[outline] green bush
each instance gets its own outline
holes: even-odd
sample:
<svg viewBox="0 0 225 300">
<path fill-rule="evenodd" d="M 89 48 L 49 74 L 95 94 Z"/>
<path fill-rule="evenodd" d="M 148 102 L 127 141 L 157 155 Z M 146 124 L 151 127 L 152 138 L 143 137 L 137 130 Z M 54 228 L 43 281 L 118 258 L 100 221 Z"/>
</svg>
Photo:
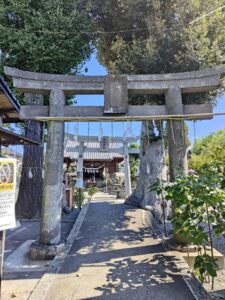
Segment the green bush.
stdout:
<svg viewBox="0 0 225 300">
<path fill-rule="evenodd" d="M 74 202 L 76 206 L 77 206 L 80 210 L 82 206 L 85 198 L 84 193 L 84 189 L 80 188 L 79 188 L 77 189 L 76 190 L 76 191 L 74 195 Z"/>
<path fill-rule="evenodd" d="M 98 191 L 98 188 L 96 187 L 92 187 L 88 188 L 88 191 L 89 201 L 91 201 L 93 196 L 94 196 L 94 193 L 95 195 Z"/>
<path fill-rule="evenodd" d="M 200 250 L 195 262 L 194 267 L 197 277 L 203 282 L 206 275 L 212 276 L 212 290 L 214 285 L 214 279 L 217 275 L 218 266 L 214 257 L 213 248 L 213 238 L 225 233 L 225 190 L 225 178 L 222 171 L 220 173 L 219 169 L 212 166 L 208 166 L 201 169 L 198 175 L 192 175 L 185 178 L 181 178 L 172 183 L 166 183 L 158 181 L 152 185 L 151 190 L 157 191 L 157 194 L 164 193 L 166 200 L 171 200 L 172 202 L 174 215 L 172 221 L 174 235 L 179 235 L 185 239 L 189 245 L 197 245 Z M 211 256 L 206 253 L 206 248 L 209 244 Z M 208 234 L 205 231 L 205 226 L 207 229 Z"/>
</svg>

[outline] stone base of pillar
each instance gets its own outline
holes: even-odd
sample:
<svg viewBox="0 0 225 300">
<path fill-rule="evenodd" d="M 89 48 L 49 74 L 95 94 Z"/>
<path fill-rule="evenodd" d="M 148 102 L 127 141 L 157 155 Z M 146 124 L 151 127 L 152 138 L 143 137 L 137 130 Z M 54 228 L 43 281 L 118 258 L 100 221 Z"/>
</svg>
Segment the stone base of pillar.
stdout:
<svg viewBox="0 0 225 300">
<path fill-rule="evenodd" d="M 51 245 L 41 244 L 37 241 L 36 241 L 32 243 L 30 247 L 30 255 L 32 259 L 37 260 L 52 260 L 55 256 L 60 254 L 65 249 L 65 245 L 66 244 L 62 243 L 55 245 Z"/>
</svg>

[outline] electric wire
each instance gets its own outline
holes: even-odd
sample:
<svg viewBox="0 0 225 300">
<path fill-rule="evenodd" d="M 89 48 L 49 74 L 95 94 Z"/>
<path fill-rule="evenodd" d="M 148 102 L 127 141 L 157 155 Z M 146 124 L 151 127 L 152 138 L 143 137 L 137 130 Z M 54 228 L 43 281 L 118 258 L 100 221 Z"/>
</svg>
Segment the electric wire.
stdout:
<svg viewBox="0 0 225 300">
<path fill-rule="evenodd" d="M 23 31 L 32 33 L 36 33 L 64 35 L 83 34 L 89 35 L 92 34 L 99 34 L 104 35 L 111 34 L 115 34 L 132 32 L 147 31 L 150 29 L 155 29 L 156 27 L 157 26 L 140 27 L 125 29 L 110 31 L 104 31 L 100 30 L 92 31 L 67 31 L 69 32 L 64 31 L 60 31 L 42 30 L 38 30 L 22 28 L 17 28 L 1 26 L 3 30 L 7 30 L 5 29 L 16 31 Z M 194 24 L 200 20 L 204 18 L 208 17 L 212 15 L 218 11 L 223 9 L 224 7 L 225 9 L 225 5 L 222 6 L 208 13 L 204 14 L 185 24 L 184 25 L 186 26 Z M 167 24 L 169 25 L 163 25 L 166 27 L 172 27 L 171 24 Z M 177 24 L 177 27 L 180 27 L 180 24 Z"/>
</svg>

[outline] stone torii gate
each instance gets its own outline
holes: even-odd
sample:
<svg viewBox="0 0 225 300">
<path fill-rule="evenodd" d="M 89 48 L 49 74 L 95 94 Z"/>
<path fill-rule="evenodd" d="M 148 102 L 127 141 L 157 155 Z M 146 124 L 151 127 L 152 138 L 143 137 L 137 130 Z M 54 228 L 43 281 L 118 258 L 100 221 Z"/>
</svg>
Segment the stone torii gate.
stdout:
<svg viewBox="0 0 225 300">
<path fill-rule="evenodd" d="M 219 86 L 221 77 L 225 75 L 225 67 L 215 67 L 211 69 L 189 72 L 169 74 L 149 75 L 125 75 L 93 76 L 77 76 L 46 74 L 23 71 L 5 66 L 5 74 L 12 78 L 14 86 L 22 92 L 42 94 L 50 94 L 49 106 L 26 106 L 21 108 L 20 117 L 25 120 L 48 121 L 48 137 L 45 167 L 44 190 L 42 204 L 42 213 L 40 239 L 31 246 L 31 255 L 38 258 L 48 258 L 59 252 L 62 247 L 60 243 L 61 205 L 60 201 L 61 185 L 63 174 L 63 155 L 64 121 L 114 121 L 159 119 L 164 120 L 170 119 L 168 130 L 169 163 L 171 180 L 178 176 L 185 174 L 186 159 L 186 152 L 183 123 L 180 118 L 197 119 L 209 119 L 213 117 L 212 105 L 208 104 L 182 105 L 182 94 L 187 93 L 209 92 Z M 82 94 L 104 94 L 104 107 L 65 106 L 65 98 L 67 94 L 77 95 Z M 128 94 L 160 94 L 165 95 L 165 105 L 128 105 Z"/>
<path fill-rule="evenodd" d="M 67 152 L 74 152 L 74 151 L 78 152 L 77 167 L 77 179 L 76 188 L 83 187 L 83 156 L 84 152 L 90 152 L 94 153 L 99 152 L 110 152 L 119 153 L 123 155 L 124 159 L 124 163 L 125 185 L 125 189 L 126 197 L 130 196 L 132 192 L 130 171 L 129 156 L 130 153 L 138 153 L 141 151 L 136 148 L 129 148 L 129 144 L 137 142 L 139 138 L 129 137 L 112 137 L 112 143 L 121 144 L 124 146 L 122 147 L 110 147 L 111 138 L 105 136 L 101 138 L 100 143 L 100 147 L 98 148 L 85 147 L 84 144 L 90 142 L 95 142 L 99 143 L 99 137 L 95 136 L 79 136 L 77 140 L 80 146 L 72 147 L 66 147 Z"/>
</svg>

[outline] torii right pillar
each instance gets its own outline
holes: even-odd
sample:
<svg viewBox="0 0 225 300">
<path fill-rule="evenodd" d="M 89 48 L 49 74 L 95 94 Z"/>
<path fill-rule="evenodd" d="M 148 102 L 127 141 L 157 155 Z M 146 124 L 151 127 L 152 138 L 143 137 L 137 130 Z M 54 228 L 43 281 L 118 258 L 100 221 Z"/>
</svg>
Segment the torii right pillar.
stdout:
<svg viewBox="0 0 225 300">
<path fill-rule="evenodd" d="M 169 162 L 170 182 L 176 181 L 174 180 L 179 177 L 183 177 L 187 175 L 187 165 L 186 144 L 185 135 L 184 120 L 168 120 L 168 140 Z M 183 111 L 182 96 L 181 89 L 176 87 L 170 87 L 165 94 L 166 100 L 167 113 L 170 115 L 182 115 Z"/>
</svg>

